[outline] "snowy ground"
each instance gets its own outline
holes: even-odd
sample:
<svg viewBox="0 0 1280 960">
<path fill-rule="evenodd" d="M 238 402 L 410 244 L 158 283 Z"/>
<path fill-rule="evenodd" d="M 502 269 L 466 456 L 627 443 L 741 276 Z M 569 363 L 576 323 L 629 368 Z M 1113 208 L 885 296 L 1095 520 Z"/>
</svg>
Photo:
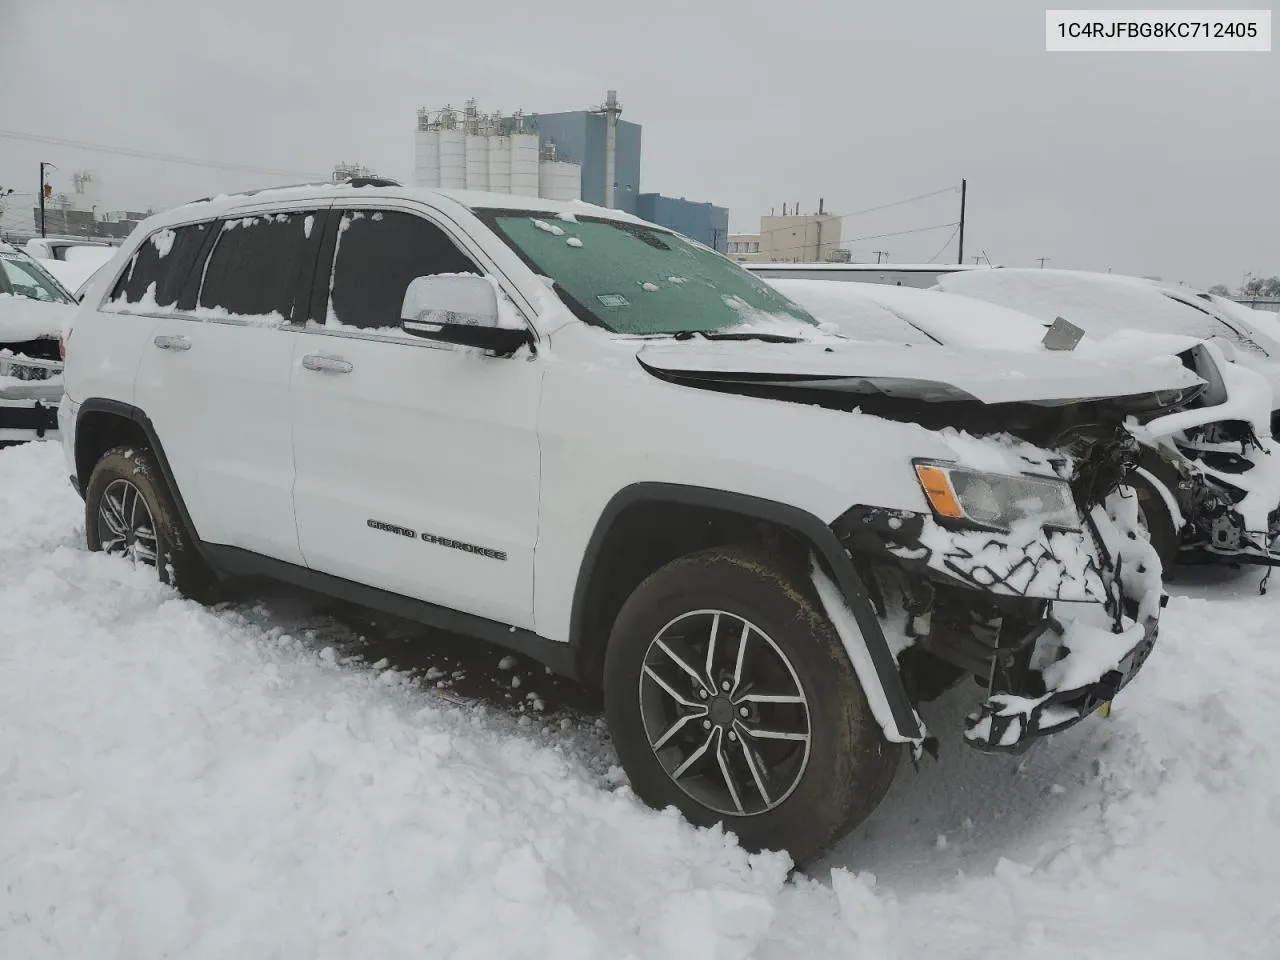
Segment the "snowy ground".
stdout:
<svg viewBox="0 0 1280 960">
<path fill-rule="evenodd" d="M 0 452 L 0 958 L 21 958 L 529 957 L 1090 958 L 1280 957 L 1280 654 L 1272 624 L 1280 615 L 1278 593 L 1257 597 L 1255 573 L 1209 572 L 1174 586 L 1156 653 L 1107 721 L 1092 720 L 1017 759 L 984 757 L 962 747 L 957 734 L 970 691 L 961 689 L 924 713 L 944 736 L 942 760 L 903 770 L 881 809 L 806 877 L 789 880 L 783 856 L 746 856 L 731 838 L 643 808 L 628 792 L 587 697 L 496 651 L 478 652 L 297 598 L 247 600 L 210 611 L 184 601 L 122 563 L 83 551 L 80 502 L 66 484 L 60 452 L 51 444 Z M 475 706 L 451 702 L 473 671 Z"/>
</svg>

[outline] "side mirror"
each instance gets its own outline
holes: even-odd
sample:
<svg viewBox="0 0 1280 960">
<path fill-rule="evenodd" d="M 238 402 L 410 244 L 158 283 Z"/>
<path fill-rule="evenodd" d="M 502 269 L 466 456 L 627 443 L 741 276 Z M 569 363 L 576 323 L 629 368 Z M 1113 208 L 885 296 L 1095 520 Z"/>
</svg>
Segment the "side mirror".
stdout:
<svg viewBox="0 0 1280 960">
<path fill-rule="evenodd" d="M 469 274 L 422 276 L 410 282 L 402 302 L 401 327 L 406 333 L 432 340 L 483 349 L 501 355 L 509 355 L 531 340 L 527 330 L 499 326 L 499 307 L 496 288 L 488 278 Z"/>
</svg>

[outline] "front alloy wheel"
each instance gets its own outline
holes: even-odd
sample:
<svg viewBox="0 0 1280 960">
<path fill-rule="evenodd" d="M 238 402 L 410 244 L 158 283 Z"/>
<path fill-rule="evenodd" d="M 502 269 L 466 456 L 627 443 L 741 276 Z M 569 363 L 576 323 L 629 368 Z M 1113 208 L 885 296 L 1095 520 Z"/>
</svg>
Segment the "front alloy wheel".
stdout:
<svg viewBox="0 0 1280 960">
<path fill-rule="evenodd" d="M 750 621 L 724 610 L 697 610 L 675 618 L 654 637 L 644 659 L 639 692 L 641 714 L 649 744 L 666 773 L 685 794 L 707 808 L 726 815 L 752 815 L 771 810 L 790 796 L 803 776 L 809 760 L 810 722 L 808 703 L 794 667 L 771 637 Z"/>
<path fill-rule="evenodd" d="M 869 814 L 888 789 L 902 750 L 886 742 L 843 646 L 798 563 L 786 565 L 759 547 L 713 548 L 674 560 L 650 575 L 624 603 L 613 624 L 604 663 L 604 699 L 610 732 L 620 761 L 638 798 L 658 809 L 674 806 L 695 825 L 724 824 L 746 849 L 785 849 L 802 865 Z"/>
</svg>

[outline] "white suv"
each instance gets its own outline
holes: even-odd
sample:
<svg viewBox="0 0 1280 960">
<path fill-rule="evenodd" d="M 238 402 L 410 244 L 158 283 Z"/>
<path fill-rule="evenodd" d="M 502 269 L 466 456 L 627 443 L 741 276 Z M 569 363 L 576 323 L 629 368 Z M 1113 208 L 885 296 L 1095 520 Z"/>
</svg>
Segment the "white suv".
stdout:
<svg viewBox="0 0 1280 960">
<path fill-rule="evenodd" d="M 85 498 L 88 548 L 125 554 L 196 598 L 225 576 L 266 575 L 511 647 L 587 683 L 601 684 L 615 747 L 639 797 L 703 824 L 723 821 L 748 847 L 782 847 L 804 862 L 876 807 L 905 748 L 918 757 L 928 738 L 914 706 L 973 675 L 983 690 L 963 736 L 982 750 L 1018 750 L 1106 705 L 1151 651 L 1162 596 L 1159 563 L 1134 521 L 1133 498 L 1122 484 L 1136 446 L 1120 425 L 1128 414 L 1184 401 L 1201 383 L 1174 361 L 1115 370 L 1067 357 L 1019 357 L 1012 373 L 999 353 L 855 343 L 825 332 L 807 312 L 725 258 L 676 234 L 608 209 L 525 197 L 320 184 L 196 202 L 146 221 L 87 291 L 68 340 L 61 431 L 73 482 Z"/>
</svg>

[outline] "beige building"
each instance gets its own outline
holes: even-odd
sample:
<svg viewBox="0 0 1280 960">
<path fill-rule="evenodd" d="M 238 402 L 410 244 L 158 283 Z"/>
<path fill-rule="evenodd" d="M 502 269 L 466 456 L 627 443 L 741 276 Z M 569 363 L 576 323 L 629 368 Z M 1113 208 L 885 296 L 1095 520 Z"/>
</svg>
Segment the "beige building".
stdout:
<svg viewBox="0 0 1280 960">
<path fill-rule="evenodd" d="M 841 218 L 823 214 L 768 216 L 761 217 L 759 234 L 730 234 L 728 256 L 740 262 L 795 262 L 806 263 L 838 261 L 848 256 L 841 249 Z"/>
</svg>

